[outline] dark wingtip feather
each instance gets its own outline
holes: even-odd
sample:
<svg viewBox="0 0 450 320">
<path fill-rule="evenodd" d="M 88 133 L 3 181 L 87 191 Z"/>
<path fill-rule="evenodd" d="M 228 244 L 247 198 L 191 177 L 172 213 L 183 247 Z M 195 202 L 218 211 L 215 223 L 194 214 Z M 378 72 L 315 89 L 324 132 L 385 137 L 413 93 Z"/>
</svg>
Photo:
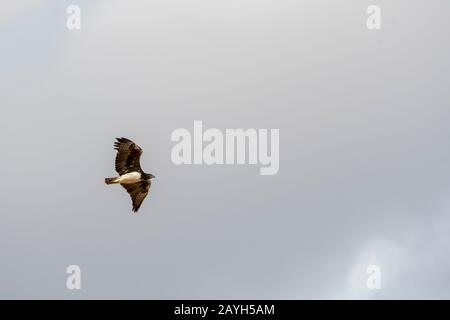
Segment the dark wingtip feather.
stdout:
<svg viewBox="0 0 450 320">
<path fill-rule="evenodd" d="M 114 149 L 118 150 L 120 146 L 120 144 L 125 143 L 131 142 L 132 141 L 126 138 L 122 137 L 120 138 L 116 138 L 117 141 L 114 142 Z"/>
</svg>

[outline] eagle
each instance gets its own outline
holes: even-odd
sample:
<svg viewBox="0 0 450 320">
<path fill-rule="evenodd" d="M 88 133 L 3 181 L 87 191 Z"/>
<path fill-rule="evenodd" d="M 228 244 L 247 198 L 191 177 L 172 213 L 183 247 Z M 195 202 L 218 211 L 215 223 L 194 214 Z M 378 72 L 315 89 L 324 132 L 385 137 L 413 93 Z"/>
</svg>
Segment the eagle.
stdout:
<svg viewBox="0 0 450 320">
<path fill-rule="evenodd" d="M 117 140 L 114 144 L 114 149 L 118 151 L 115 160 L 115 169 L 119 175 L 119 177 L 105 178 L 105 184 L 121 184 L 131 196 L 132 202 L 132 208 L 133 212 L 137 212 L 149 192 L 151 184 L 151 179 L 156 177 L 152 174 L 147 174 L 141 169 L 140 162 L 140 158 L 143 152 L 143 151 L 137 144 L 130 140 L 124 137 L 115 139 Z"/>
</svg>

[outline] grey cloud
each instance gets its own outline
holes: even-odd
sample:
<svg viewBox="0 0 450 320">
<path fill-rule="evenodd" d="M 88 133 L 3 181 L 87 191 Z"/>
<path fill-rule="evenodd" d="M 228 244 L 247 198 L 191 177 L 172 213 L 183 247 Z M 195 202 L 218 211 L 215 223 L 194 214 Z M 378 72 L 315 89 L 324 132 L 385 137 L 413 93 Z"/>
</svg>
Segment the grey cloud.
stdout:
<svg viewBox="0 0 450 320">
<path fill-rule="evenodd" d="M 448 214 L 445 208 L 450 188 L 448 61 L 449 3 L 382 1 L 382 30 L 372 33 L 365 28 L 365 9 L 371 2 L 349 1 L 342 5 L 331 1 L 194 1 L 116 1 L 82 2 L 82 30 L 73 33 L 65 29 L 65 4 L 50 3 L 27 12 L 32 21 L 47 21 L 32 28 L 24 17 L 12 18 L 1 32 L 4 47 L 0 80 L 2 87 L 2 157 L 0 246 L 0 298 L 354 298 L 448 298 Z M 170 159 L 172 130 L 191 127 L 194 120 L 202 120 L 206 128 L 280 128 L 280 170 L 276 176 L 260 176 L 256 166 L 174 166 Z M 158 177 L 138 216 L 131 215 L 128 195 L 123 190 L 105 186 L 102 179 L 113 174 L 113 140 L 117 135 L 132 138 L 144 148 L 142 164 Z M 370 259 L 380 260 L 389 283 L 380 293 L 365 292 L 361 274 Z M 78 293 L 65 289 L 65 268 L 71 264 L 81 265 L 83 288 Z"/>
</svg>

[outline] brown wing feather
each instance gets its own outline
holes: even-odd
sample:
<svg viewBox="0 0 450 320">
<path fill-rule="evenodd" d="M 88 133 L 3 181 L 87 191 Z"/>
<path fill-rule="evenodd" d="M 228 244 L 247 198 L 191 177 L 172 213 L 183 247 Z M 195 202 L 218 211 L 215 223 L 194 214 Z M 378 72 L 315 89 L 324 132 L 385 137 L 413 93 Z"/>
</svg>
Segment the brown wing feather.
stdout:
<svg viewBox="0 0 450 320">
<path fill-rule="evenodd" d="M 117 172 L 121 175 L 130 172 L 137 171 L 141 171 L 140 161 L 140 157 L 143 151 L 139 146 L 132 141 L 128 139 L 124 138 L 117 138 L 117 142 L 115 142 L 114 147 L 118 152 L 117 153 L 115 161 L 115 168 Z"/>
<path fill-rule="evenodd" d="M 151 180 L 147 180 L 132 184 L 121 184 L 127 191 L 130 195 L 132 200 L 133 210 L 135 212 L 137 212 L 146 196 L 148 195 L 151 184 Z"/>
</svg>

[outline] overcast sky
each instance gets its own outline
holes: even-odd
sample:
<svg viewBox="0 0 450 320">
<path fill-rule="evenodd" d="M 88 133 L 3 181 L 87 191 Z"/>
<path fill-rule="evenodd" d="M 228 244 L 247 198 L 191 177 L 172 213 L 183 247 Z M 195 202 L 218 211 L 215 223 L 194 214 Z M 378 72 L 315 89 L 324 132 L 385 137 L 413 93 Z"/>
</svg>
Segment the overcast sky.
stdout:
<svg viewBox="0 0 450 320">
<path fill-rule="evenodd" d="M 3 1 L 0 5 L 0 134 L 2 138 L 0 193 L 0 298 L 78 299 L 109 298 L 263 298 L 267 299 L 352 298 L 364 299 L 450 298 L 450 43 L 450 2 L 443 0 L 348 1 L 246 0 L 27 1 Z M 177 166 L 172 163 L 170 134 L 177 128 L 193 129 L 193 120 L 202 120 L 204 128 L 280 128 L 280 170 L 276 176 L 261 176 L 256 165 Z M 114 175 L 114 138 L 122 135 L 134 140 L 144 149 L 141 166 L 157 177 L 137 216 L 132 214 L 129 196 L 119 185 L 106 186 L 103 179 Z M 366 27 L 366 7 L 377 3 L 382 9 L 382 30 L 370 32 Z M 78 264 L 82 272 L 82 290 L 66 289 L 66 266 Z M 67 5 L 76 3 L 81 9 L 81 30 L 66 29 Z M 380 265 L 382 290 L 368 290 L 366 267 Z"/>
</svg>

